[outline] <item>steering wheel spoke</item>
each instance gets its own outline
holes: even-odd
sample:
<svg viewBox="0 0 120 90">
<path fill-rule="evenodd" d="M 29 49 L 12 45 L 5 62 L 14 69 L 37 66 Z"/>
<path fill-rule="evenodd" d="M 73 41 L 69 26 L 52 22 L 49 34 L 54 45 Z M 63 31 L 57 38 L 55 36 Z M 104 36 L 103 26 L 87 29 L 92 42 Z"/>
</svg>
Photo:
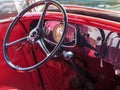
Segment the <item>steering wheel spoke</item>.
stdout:
<svg viewBox="0 0 120 90">
<path fill-rule="evenodd" d="M 45 2 L 45 6 L 43 10 L 43 13 L 42 13 L 37 25 L 37 27 L 38 29 L 36 30 L 41 30 L 38 28 L 42 28 L 44 20 L 43 18 L 44 18 L 47 10 L 49 6 L 49 3 L 47 2 Z M 38 32 L 39 32 L 40 31 L 38 31 Z"/>
<path fill-rule="evenodd" d="M 25 37 L 21 38 L 17 40 L 10 42 L 5 44 L 6 47 L 8 47 L 20 42 L 27 41 L 28 37 Z"/>
<path fill-rule="evenodd" d="M 48 57 L 49 53 L 50 55 L 50 53 L 45 44 L 44 43 L 43 39 L 39 39 L 38 41 L 37 39 L 37 42 Z"/>
</svg>

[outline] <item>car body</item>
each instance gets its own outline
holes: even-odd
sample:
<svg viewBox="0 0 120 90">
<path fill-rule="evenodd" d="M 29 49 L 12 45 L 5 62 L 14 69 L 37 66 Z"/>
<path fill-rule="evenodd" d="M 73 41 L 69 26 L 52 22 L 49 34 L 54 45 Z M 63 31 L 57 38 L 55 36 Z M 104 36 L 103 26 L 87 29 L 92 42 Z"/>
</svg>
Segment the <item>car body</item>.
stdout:
<svg viewBox="0 0 120 90">
<path fill-rule="evenodd" d="M 56 1 L 39 1 L 32 4 L 32 0 L 25 5 L 29 4 L 30 6 L 24 9 L 19 11 L 16 9 L 17 14 L 14 18 L 10 16 L 1 19 L 0 24 L 0 90 L 119 90 L 120 88 L 120 13 L 112 10 L 107 10 L 100 7 L 100 9 L 95 7 L 91 7 L 76 5 L 62 5 L 62 0 L 60 3 Z M 46 8 L 44 10 L 44 4 L 46 4 Z M 47 5 L 52 6 L 47 9 Z M 19 3 L 15 3 L 14 7 Z"/>
</svg>

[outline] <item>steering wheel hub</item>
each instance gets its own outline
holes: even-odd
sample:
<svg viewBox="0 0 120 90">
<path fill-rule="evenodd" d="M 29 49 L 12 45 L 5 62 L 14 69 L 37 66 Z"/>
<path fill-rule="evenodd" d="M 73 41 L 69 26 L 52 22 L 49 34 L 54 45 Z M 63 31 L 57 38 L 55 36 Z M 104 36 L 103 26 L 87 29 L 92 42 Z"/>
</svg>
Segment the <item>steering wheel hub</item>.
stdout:
<svg viewBox="0 0 120 90">
<path fill-rule="evenodd" d="M 30 41 L 34 41 L 33 42 L 39 39 L 40 37 L 40 35 L 36 29 L 34 29 L 29 33 L 29 37 L 28 37 Z"/>
</svg>

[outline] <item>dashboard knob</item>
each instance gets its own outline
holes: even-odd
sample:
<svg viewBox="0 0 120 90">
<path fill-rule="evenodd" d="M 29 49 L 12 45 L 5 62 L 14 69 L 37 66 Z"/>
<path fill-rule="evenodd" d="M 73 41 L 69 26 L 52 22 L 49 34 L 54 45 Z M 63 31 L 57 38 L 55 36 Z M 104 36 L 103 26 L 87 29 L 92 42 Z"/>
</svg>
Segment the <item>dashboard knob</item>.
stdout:
<svg viewBox="0 0 120 90">
<path fill-rule="evenodd" d="M 70 60 L 74 57 L 74 53 L 71 51 L 63 51 L 63 56 L 65 60 Z"/>
</svg>

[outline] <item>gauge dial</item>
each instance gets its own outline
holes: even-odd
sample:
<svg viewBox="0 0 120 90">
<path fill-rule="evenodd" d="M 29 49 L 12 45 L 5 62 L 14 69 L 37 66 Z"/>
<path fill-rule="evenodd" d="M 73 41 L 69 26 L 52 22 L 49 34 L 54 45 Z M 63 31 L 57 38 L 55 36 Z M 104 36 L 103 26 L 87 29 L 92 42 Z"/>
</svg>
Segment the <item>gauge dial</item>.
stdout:
<svg viewBox="0 0 120 90">
<path fill-rule="evenodd" d="M 57 44 L 60 40 L 62 36 L 64 29 L 63 31 L 64 25 L 62 24 L 60 24 L 56 26 L 53 31 L 53 36 L 56 43 L 57 41 Z"/>
</svg>

